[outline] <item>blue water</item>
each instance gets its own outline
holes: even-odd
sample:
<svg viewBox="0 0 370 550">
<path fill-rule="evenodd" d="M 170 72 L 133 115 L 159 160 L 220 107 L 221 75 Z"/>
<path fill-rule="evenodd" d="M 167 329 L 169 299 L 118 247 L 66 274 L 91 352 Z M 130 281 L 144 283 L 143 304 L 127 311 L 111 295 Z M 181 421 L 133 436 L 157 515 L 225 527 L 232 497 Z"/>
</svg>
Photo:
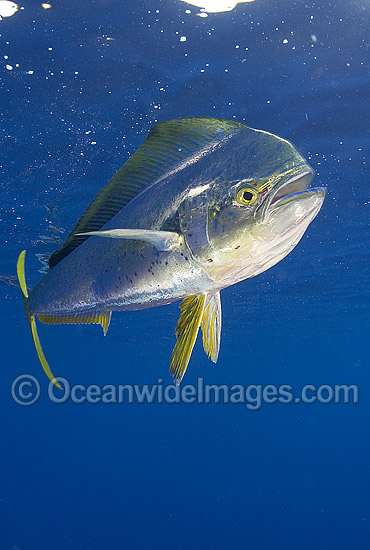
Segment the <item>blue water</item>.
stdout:
<svg viewBox="0 0 370 550">
<path fill-rule="evenodd" d="M 232 12 L 196 16 L 198 9 L 177 0 L 83 1 L 54 3 L 48 11 L 32 0 L 14 15 L 0 21 L 0 166 L 2 243 L 0 261 L 1 329 L 0 548 L 16 550 L 224 549 L 229 548 L 329 549 L 369 549 L 370 526 L 369 423 L 370 406 L 369 343 L 369 147 L 370 92 L 369 51 L 370 3 L 358 0 L 312 3 L 264 0 L 238 5 Z M 316 170 L 315 185 L 329 188 L 324 206 L 295 250 L 271 270 L 222 292 L 223 327 L 220 357 L 216 366 L 205 357 L 199 338 L 184 382 L 195 384 L 200 376 L 209 384 L 290 384 L 297 390 L 306 384 L 357 384 L 360 397 L 359 404 L 265 404 L 257 411 L 240 404 L 54 404 L 47 397 L 47 381 L 37 361 L 18 288 L 13 287 L 18 252 L 27 248 L 26 273 L 31 288 L 41 276 L 42 256 L 55 250 L 94 196 L 136 149 L 155 123 L 184 116 L 214 116 L 237 120 L 291 140 Z M 179 311 L 178 305 L 114 315 L 106 339 L 99 326 L 39 326 L 41 340 L 55 374 L 66 377 L 72 384 L 155 384 L 159 378 L 170 385 L 168 370 Z M 14 378 L 27 372 L 39 378 L 42 397 L 33 406 L 23 407 L 13 401 L 10 389 Z"/>
</svg>

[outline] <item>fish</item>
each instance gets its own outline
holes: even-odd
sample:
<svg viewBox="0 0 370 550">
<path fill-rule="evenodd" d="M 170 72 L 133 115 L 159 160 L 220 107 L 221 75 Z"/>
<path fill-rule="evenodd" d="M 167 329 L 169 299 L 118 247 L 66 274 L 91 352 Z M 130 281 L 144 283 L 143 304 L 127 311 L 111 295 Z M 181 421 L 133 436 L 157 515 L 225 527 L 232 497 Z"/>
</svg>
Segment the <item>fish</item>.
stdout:
<svg viewBox="0 0 370 550">
<path fill-rule="evenodd" d="M 176 338 L 169 369 L 177 386 L 185 374 L 198 333 L 201 328 L 205 353 L 213 362 L 217 362 L 220 348 L 222 319 L 220 292 L 225 288 L 262 273 L 280 261 L 293 250 L 322 206 L 327 190 L 323 187 L 309 187 L 315 172 L 291 142 L 266 131 L 255 129 L 233 120 L 204 117 L 175 119 L 163 122 L 153 127 L 142 144 L 92 201 L 62 246 L 49 257 L 49 272 L 28 292 L 25 276 L 25 249 L 20 253 L 17 264 L 17 274 L 24 301 L 24 306 L 39 360 L 48 378 L 60 387 L 52 372 L 42 349 L 36 326 L 36 318 L 44 324 L 100 324 L 106 335 L 113 312 L 142 309 L 165 305 L 181 300 L 180 316 L 175 329 Z"/>
</svg>

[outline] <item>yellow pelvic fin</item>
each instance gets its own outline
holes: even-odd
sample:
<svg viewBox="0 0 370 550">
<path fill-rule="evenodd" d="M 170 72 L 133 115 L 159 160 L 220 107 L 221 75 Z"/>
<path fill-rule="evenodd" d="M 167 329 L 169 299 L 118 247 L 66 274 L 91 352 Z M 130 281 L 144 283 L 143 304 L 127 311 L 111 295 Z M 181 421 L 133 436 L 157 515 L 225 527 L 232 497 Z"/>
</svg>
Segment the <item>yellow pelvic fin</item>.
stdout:
<svg viewBox="0 0 370 550">
<path fill-rule="evenodd" d="M 203 314 L 201 322 L 201 327 L 203 335 L 203 345 L 205 353 L 209 356 L 214 363 L 216 363 L 218 358 L 220 345 L 222 320 L 221 309 L 220 292 L 207 295 Z"/>
<path fill-rule="evenodd" d="M 26 252 L 25 250 L 20 253 L 17 263 L 17 274 L 23 297 L 25 313 L 29 322 L 34 343 L 37 353 L 40 362 L 46 374 L 51 381 L 61 390 L 60 384 L 56 382 L 54 375 L 52 373 L 41 346 L 37 331 L 37 329 L 34 315 L 30 314 L 28 307 L 28 293 L 25 278 L 25 256 Z"/>
<path fill-rule="evenodd" d="M 111 311 L 106 313 L 88 314 L 76 314 L 72 316 L 57 316 L 42 314 L 37 314 L 38 319 L 45 324 L 100 324 L 104 331 L 104 336 L 107 333 L 110 322 L 111 316 Z"/>
<path fill-rule="evenodd" d="M 172 355 L 170 367 L 170 372 L 174 379 L 176 385 L 180 384 L 187 368 L 199 329 L 204 309 L 206 295 L 197 295 L 185 298 L 181 304 L 181 313 L 175 331 L 177 339 Z"/>
</svg>

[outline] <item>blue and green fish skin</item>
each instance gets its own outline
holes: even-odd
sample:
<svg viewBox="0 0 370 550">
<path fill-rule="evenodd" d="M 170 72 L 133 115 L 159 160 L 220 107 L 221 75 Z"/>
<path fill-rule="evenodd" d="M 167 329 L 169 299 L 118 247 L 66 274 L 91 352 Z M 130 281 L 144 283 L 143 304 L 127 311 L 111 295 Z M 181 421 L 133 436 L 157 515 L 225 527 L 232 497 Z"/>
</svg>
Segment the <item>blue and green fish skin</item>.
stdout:
<svg viewBox="0 0 370 550">
<path fill-rule="evenodd" d="M 212 119 L 181 119 L 161 124 L 131 159 L 137 174 L 137 194 L 133 177 L 126 179 L 117 172 L 111 193 L 108 186 L 95 199 L 63 246 L 51 259 L 51 269 L 35 286 L 26 300 L 26 312 L 29 319 L 41 316 L 42 322 L 78 322 L 101 322 L 80 319 L 109 314 L 113 311 L 142 309 L 166 304 L 179 300 L 187 300 L 181 312 L 191 322 L 190 312 L 196 316 L 195 328 L 196 334 L 202 322 L 216 323 L 218 333 L 221 329 L 221 315 L 219 293 L 223 288 L 260 273 L 278 262 L 296 246 L 309 224 L 319 211 L 325 196 L 324 188 L 309 189 L 313 171 L 291 143 L 267 132 L 259 131 L 237 123 Z M 176 384 L 180 382 L 188 363 L 174 366 Z M 217 350 L 208 342 L 211 358 L 218 356 L 220 333 L 213 337 Z M 121 209 L 118 198 L 127 191 L 129 198 Z M 189 357 L 197 334 L 194 338 L 183 343 L 187 350 L 191 346 Z M 106 207 L 107 203 L 113 214 L 106 222 Z M 171 242 L 165 239 L 166 235 L 175 236 Z M 191 297 L 201 297 L 195 304 Z M 135 155 L 141 162 L 135 165 Z M 177 324 L 183 331 L 184 323 Z M 152 171 L 156 177 L 150 181 Z"/>
</svg>

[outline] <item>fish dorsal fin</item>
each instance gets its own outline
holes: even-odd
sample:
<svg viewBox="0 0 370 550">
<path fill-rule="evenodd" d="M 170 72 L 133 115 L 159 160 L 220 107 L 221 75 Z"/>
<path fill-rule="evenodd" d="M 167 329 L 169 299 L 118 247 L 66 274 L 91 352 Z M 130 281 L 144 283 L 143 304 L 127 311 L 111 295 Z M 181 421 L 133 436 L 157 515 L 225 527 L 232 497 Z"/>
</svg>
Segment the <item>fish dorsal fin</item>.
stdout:
<svg viewBox="0 0 370 550">
<path fill-rule="evenodd" d="M 89 237 L 88 235 L 75 235 L 79 233 L 85 233 L 99 230 L 136 196 L 140 194 L 143 190 L 158 179 L 196 153 L 201 151 L 211 144 L 218 142 L 247 127 L 237 122 L 211 118 L 186 118 L 164 122 L 152 128 L 142 145 L 138 149 L 116 173 L 108 184 L 98 193 L 60 249 L 53 253 L 49 259 L 49 268 L 53 267 Z"/>
<path fill-rule="evenodd" d="M 216 293 L 207 295 L 207 297 L 201 322 L 201 327 L 203 335 L 203 345 L 205 353 L 209 356 L 212 361 L 216 363 L 218 358 L 220 346 L 222 318 L 221 311 L 220 291 Z"/>
<path fill-rule="evenodd" d="M 104 336 L 107 333 L 110 322 L 111 316 L 111 311 L 106 313 L 99 313 L 93 314 L 89 313 L 85 314 L 78 314 L 71 316 L 57 316 L 42 314 L 38 314 L 37 316 L 40 321 L 45 324 L 100 324 L 104 331 Z"/>
<path fill-rule="evenodd" d="M 170 372 L 174 379 L 176 385 L 180 384 L 187 368 L 200 326 L 204 308 L 206 295 L 197 295 L 185 298 L 181 304 L 181 313 L 175 331 L 177 339 L 172 355 L 170 367 Z"/>
</svg>

